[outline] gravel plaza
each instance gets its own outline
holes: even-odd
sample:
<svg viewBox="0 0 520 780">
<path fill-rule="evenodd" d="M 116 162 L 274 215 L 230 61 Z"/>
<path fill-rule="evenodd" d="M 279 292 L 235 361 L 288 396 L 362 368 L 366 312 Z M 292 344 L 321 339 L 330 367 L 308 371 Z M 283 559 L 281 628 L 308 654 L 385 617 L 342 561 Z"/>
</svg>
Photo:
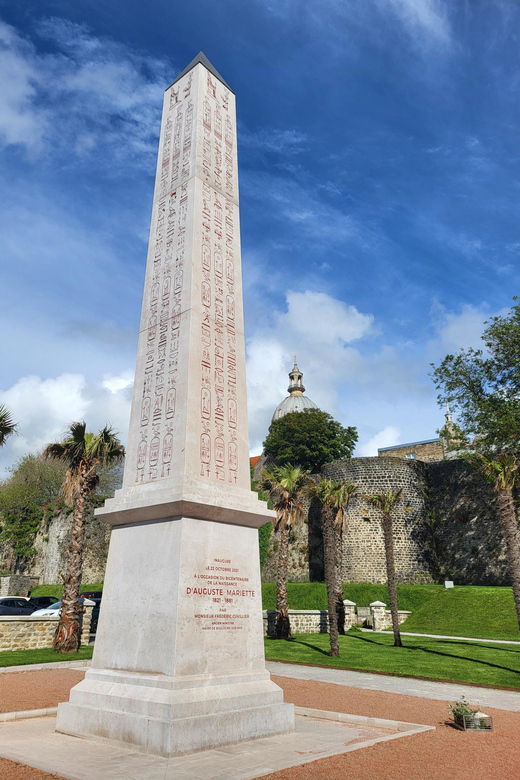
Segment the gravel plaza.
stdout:
<svg viewBox="0 0 520 780">
<path fill-rule="evenodd" d="M 512 692 L 318 668 L 275 663 L 267 663 L 275 682 L 283 688 L 285 700 L 300 707 L 393 721 L 420 724 L 434 728 L 395 739 L 390 730 L 376 727 L 370 732 L 357 725 L 348 745 L 325 745 L 321 735 L 320 758 L 309 757 L 310 736 L 320 734 L 324 720 L 313 721 L 319 728 L 309 728 L 310 721 L 304 718 L 305 739 L 299 747 L 299 765 L 288 767 L 286 745 L 284 752 L 285 768 L 273 767 L 274 751 L 259 750 L 261 743 L 282 738 L 273 737 L 213 752 L 210 774 L 203 774 L 204 754 L 174 759 L 185 764 L 176 768 L 166 759 L 119 750 L 104 744 L 80 740 L 81 749 L 110 757 L 110 764 L 104 763 L 102 777 L 144 780 L 150 778 L 251 778 L 264 777 L 270 780 L 339 780 L 343 778 L 405 780 L 412 777 L 421 780 L 488 778 L 499 780 L 516 780 L 520 774 L 520 751 L 517 738 L 520 727 L 520 694 Z M 77 750 L 64 768 L 58 769 L 59 757 L 53 758 L 53 720 L 51 716 L 23 720 L 0 722 L 0 756 L 0 775 L 3 780 L 52 780 L 56 778 L 88 778 L 93 780 L 98 775 L 86 774 Z M 85 668 L 60 668 L 53 664 L 37 670 L 13 671 L 0 675 L 0 708 L 3 713 L 55 707 L 68 698 L 70 688 L 82 679 Z M 473 701 L 478 701 L 494 719 L 495 731 L 491 734 L 467 734 L 454 729 L 449 719 L 448 703 L 464 692 Z M 50 751 L 37 757 L 31 767 L 13 755 L 13 743 L 20 752 L 20 740 L 8 739 L 17 729 L 48 738 Z M 249 769 L 243 747 L 255 749 L 256 774 Z M 77 742 L 75 738 L 55 735 L 62 739 Z M 194 772 L 193 761 L 200 763 Z M 46 762 L 45 770 L 37 767 Z"/>
</svg>

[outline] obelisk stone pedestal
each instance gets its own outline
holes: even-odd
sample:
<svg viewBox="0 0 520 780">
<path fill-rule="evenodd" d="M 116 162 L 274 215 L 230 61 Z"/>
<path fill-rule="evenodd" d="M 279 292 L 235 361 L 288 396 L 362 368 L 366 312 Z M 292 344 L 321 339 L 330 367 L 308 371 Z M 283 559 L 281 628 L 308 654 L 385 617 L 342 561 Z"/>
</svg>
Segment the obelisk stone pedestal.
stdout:
<svg viewBox="0 0 520 780">
<path fill-rule="evenodd" d="M 64 733 L 114 742 L 164 756 L 194 751 L 294 729 L 294 712 L 265 669 L 257 528 L 274 516 L 250 489 L 238 204 L 238 188 L 234 94 L 203 55 L 199 55 L 167 90 L 165 96 L 130 427 L 123 486 L 96 515 L 113 526 L 92 667 L 58 710 L 57 729 Z"/>
<path fill-rule="evenodd" d="M 93 664 L 82 683 L 72 689 L 69 703 L 59 706 L 57 729 L 65 733 L 118 741 L 161 755 L 177 754 L 293 729 L 294 718 L 292 705 L 283 704 L 282 690 L 271 681 L 264 664 L 260 584 L 256 529 L 180 517 L 147 524 L 114 527 L 107 576 L 108 588 L 104 592 Z"/>
</svg>

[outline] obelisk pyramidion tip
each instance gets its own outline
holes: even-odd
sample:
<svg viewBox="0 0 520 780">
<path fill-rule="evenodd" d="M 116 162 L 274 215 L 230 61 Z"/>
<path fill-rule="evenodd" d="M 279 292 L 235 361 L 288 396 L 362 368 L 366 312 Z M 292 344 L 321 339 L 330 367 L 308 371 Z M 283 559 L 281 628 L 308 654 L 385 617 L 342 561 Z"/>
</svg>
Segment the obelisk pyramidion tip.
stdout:
<svg viewBox="0 0 520 780">
<path fill-rule="evenodd" d="M 231 88 L 215 68 L 210 62 L 201 50 L 197 55 L 187 66 L 174 80 L 169 86 L 168 89 L 191 70 L 195 66 L 200 63 L 214 76 L 223 84 L 234 93 Z"/>
</svg>

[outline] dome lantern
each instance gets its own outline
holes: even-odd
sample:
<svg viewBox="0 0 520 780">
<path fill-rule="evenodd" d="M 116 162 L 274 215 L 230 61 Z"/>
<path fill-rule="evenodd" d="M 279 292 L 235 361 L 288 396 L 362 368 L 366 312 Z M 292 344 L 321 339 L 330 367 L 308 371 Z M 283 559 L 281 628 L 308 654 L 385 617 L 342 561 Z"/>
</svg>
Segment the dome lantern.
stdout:
<svg viewBox="0 0 520 780">
<path fill-rule="evenodd" d="M 294 412 L 300 412 L 306 409 L 318 409 L 317 405 L 310 399 L 304 395 L 305 389 L 303 382 L 303 374 L 298 367 L 295 353 L 294 360 L 294 365 L 292 370 L 289 374 L 290 384 L 288 388 L 289 396 L 284 399 L 276 408 L 271 421 L 279 419 L 287 414 Z"/>
</svg>

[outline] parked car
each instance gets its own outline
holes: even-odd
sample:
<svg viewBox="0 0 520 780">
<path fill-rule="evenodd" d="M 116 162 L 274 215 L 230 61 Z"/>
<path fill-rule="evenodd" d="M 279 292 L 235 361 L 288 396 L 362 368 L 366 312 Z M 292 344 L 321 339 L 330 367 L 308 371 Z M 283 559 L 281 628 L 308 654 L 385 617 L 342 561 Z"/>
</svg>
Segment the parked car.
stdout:
<svg viewBox="0 0 520 780">
<path fill-rule="evenodd" d="M 80 596 L 83 597 L 94 600 L 97 599 L 101 600 L 102 596 L 102 591 L 86 591 L 86 590 L 80 592 Z"/>
<path fill-rule="evenodd" d="M 3 616 L 29 615 L 34 613 L 37 608 L 31 601 L 23 597 L 4 597 L 0 599 L 0 615 Z"/>
<path fill-rule="evenodd" d="M 58 598 L 53 596 L 37 596 L 35 597 L 31 597 L 30 600 L 35 605 L 37 609 L 45 608 L 50 606 L 58 601 Z"/>
<path fill-rule="evenodd" d="M 55 616 L 58 614 L 61 607 L 61 599 L 46 607 L 37 610 L 32 614 L 37 617 L 46 616 Z"/>
<path fill-rule="evenodd" d="M 62 601 L 61 599 L 48 607 L 41 609 L 36 610 L 32 615 L 40 617 L 43 616 L 56 616 L 61 608 Z M 82 604 L 86 602 L 92 605 L 94 604 L 93 600 L 87 599 L 83 597 L 79 597 L 79 603 Z"/>
</svg>

